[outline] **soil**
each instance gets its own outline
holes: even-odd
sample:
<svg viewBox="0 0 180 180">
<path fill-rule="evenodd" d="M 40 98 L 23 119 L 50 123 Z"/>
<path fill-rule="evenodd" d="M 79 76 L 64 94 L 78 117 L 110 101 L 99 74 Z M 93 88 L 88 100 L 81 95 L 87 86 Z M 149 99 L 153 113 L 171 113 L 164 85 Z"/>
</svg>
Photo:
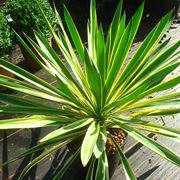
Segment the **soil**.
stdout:
<svg viewBox="0 0 180 180">
<path fill-rule="evenodd" d="M 120 147 L 123 146 L 124 143 L 126 139 L 127 135 L 122 129 L 116 128 L 112 128 L 114 129 L 110 129 L 109 131 L 111 135 L 119 145 Z M 107 153 L 110 154 L 116 154 L 117 152 L 116 148 L 114 144 L 110 138 L 108 138 L 106 144 Z"/>
</svg>

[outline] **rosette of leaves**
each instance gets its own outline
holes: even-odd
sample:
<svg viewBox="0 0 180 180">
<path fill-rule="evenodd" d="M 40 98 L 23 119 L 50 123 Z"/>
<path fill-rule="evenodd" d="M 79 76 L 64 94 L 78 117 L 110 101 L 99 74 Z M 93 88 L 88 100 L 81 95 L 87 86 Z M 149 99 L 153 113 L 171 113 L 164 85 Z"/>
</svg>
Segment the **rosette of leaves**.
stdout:
<svg viewBox="0 0 180 180">
<path fill-rule="evenodd" d="M 26 1 L 22 0 L 9 0 L 4 8 L 4 12 L 7 16 L 9 13 L 12 19 L 13 19 L 12 26 L 18 33 L 22 35 L 22 33 L 24 33 L 33 38 L 34 37 L 34 33 L 33 30 L 41 30 L 41 31 L 46 38 L 52 37 L 46 25 L 46 23 L 35 0 L 30 0 Z M 52 26 L 55 26 L 56 22 L 54 12 L 49 3 L 48 0 L 38 0 L 46 16 L 51 23 Z"/>
<path fill-rule="evenodd" d="M 145 135 L 144 132 L 150 132 L 176 140 L 180 140 L 180 130 L 162 125 L 160 123 L 149 121 L 147 117 L 157 117 L 175 114 L 180 112 L 179 103 L 180 93 L 161 93 L 161 95 L 149 98 L 152 94 L 165 91 L 172 88 L 180 83 L 180 76 L 168 78 L 165 77 L 179 66 L 179 53 L 177 50 L 180 44 L 179 41 L 170 47 L 167 47 L 169 39 L 158 45 L 158 43 L 171 24 L 170 20 L 172 15 L 172 11 L 162 18 L 147 36 L 129 60 L 129 52 L 132 45 L 142 17 L 144 4 L 140 6 L 130 21 L 126 25 L 126 16 L 122 9 L 122 1 L 120 1 L 106 36 L 104 34 L 102 26 L 98 23 L 97 18 L 95 4 L 95 0 L 91 0 L 90 17 L 87 27 L 87 47 L 83 44 L 77 29 L 67 9 L 64 9 L 64 16 L 70 37 L 68 37 L 61 19 L 55 10 L 58 21 L 60 30 L 58 34 L 53 30 L 42 9 L 42 13 L 49 29 L 64 57 L 63 61 L 49 45 L 43 34 L 39 32 L 35 33 L 38 45 L 30 38 L 26 36 L 29 41 L 43 59 L 46 64 L 41 63 L 32 51 L 18 35 L 17 36 L 21 42 L 31 54 L 34 58 L 55 81 L 57 86 L 48 83 L 42 79 L 14 65 L 4 61 L 0 61 L 0 66 L 12 72 L 22 80 L 16 80 L 0 75 L 0 84 L 4 86 L 22 93 L 33 96 L 39 99 L 38 102 L 34 100 L 13 95 L 1 94 L 0 101 L 5 104 L 0 106 L 0 113 L 7 114 L 22 114 L 27 115 L 19 118 L 0 120 L 0 129 L 27 128 L 32 128 L 52 126 L 56 126 L 57 129 L 48 134 L 40 140 L 40 144 L 33 147 L 26 152 L 18 156 L 10 162 L 17 160 L 46 147 L 47 149 L 42 154 L 31 161 L 24 169 L 19 178 L 20 179 L 34 166 L 42 160 L 49 156 L 54 151 L 83 136 L 82 144 L 73 157 L 70 157 L 59 172 L 53 178 L 59 180 L 74 160 L 80 156 L 83 166 L 89 165 L 89 168 L 86 179 L 109 179 L 106 145 L 107 137 L 112 140 L 121 159 L 122 163 L 127 179 L 137 179 L 126 157 L 116 141 L 110 133 L 110 129 L 115 128 L 121 129 L 138 141 L 167 160 L 180 167 L 180 158 L 172 151 Z M 55 102 L 55 104 L 49 103 L 47 102 Z M 97 161 L 97 167 L 94 165 Z"/>
<path fill-rule="evenodd" d="M 2 58 L 6 59 L 9 55 L 10 51 L 13 49 L 12 40 L 12 33 L 9 26 L 7 21 L 6 18 L 2 12 L 0 12 L 0 58 L 4 57 Z"/>
</svg>

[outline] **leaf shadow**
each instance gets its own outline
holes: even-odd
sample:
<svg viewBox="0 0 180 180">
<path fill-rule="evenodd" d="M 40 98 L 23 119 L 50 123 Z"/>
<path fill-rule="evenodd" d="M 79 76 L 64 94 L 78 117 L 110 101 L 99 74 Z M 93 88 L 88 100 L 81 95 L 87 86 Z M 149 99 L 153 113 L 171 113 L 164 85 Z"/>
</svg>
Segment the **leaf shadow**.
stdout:
<svg viewBox="0 0 180 180">
<path fill-rule="evenodd" d="M 66 148 L 68 147 L 64 147 L 56 151 L 53 159 L 49 166 L 46 166 L 46 169 L 40 169 L 40 174 L 42 174 L 43 175 L 39 177 L 43 180 L 52 179 L 59 171 L 62 168 L 66 161 L 73 154 Z M 24 157 L 22 161 L 20 163 L 18 162 L 14 165 L 12 166 L 8 164 L 2 167 L 2 180 L 17 180 L 23 169 L 23 168 L 35 158 L 40 155 L 41 155 L 44 149 L 43 149 L 39 151 L 38 151 L 31 155 Z M 77 162 L 72 165 L 64 175 L 62 179 L 63 180 L 74 180 L 74 177 L 81 177 L 82 172 L 80 172 L 81 167 L 81 163 L 77 161 Z M 10 142 L 8 142 L 8 136 L 6 131 L 3 131 L 2 152 L 2 164 L 8 161 L 9 151 L 8 149 Z M 38 129 L 31 129 L 31 140 L 28 148 L 30 148 L 38 144 L 40 138 L 41 132 L 41 128 L 36 128 Z M 33 180 L 37 179 L 37 176 L 39 176 L 39 170 L 38 167 L 42 168 L 41 167 L 41 166 L 36 165 L 24 176 L 23 180 L 25 180 L 29 179 Z M 15 170 L 13 169 L 16 168 L 15 172 L 13 174 L 11 173 Z M 84 180 L 82 179 L 77 179 L 80 180 Z M 18 153 L 18 151 L 16 148 L 15 151 L 17 150 Z"/>
<path fill-rule="evenodd" d="M 148 178 L 152 173 L 153 175 L 153 172 L 157 170 L 160 166 L 161 165 L 156 165 L 156 166 L 147 171 L 137 178 L 139 180 L 144 180 Z"/>
</svg>

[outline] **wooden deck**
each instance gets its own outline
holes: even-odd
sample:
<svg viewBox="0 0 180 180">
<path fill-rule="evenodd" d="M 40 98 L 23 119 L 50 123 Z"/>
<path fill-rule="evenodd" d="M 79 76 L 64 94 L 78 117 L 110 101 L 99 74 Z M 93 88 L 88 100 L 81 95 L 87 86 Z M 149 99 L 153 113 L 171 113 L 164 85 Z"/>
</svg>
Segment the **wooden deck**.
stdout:
<svg viewBox="0 0 180 180">
<path fill-rule="evenodd" d="M 139 143 L 138 143 L 128 136 L 128 140 L 124 148 L 129 161 L 133 168 L 139 180 L 180 180 L 180 169 L 171 163 L 163 159 Z M 21 153 L 38 142 L 38 139 L 52 129 L 46 127 L 42 132 L 41 129 L 32 130 L 30 129 L 25 130 L 9 131 L 0 131 L 0 164 L 5 161 L 12 158 Z M 66 149 L 62 149 L 55 154 L 53 154 L 39 165 L 33 169 L 25 179 L 37 180 L 41 179 L 44 180 L 51 180 L 54 170 L 58 170 L 59 166 L 66 158 L 69 153 Z M 28 157 L 23 160 L 18 161 L 5 167 L 0 170 L 0 179 L 4 180 L 11 179 L 17 180 L 17 176 L 24 166 L 24 165 L 28 163 L 32 157 Z M 173 140 L 158 136 L 154 136 L 153 134 L 147 134 L 151 137 L 165 145 L 171 149 L 177 154 L 180 155 L 180 144 Z M 171 37 L 170 45 L 171 44 L 179 39 L 180 39 L 180 26 L 176 24 L 170 29 L 165 38 Z M 165 123 L 169 126 L 173 127 L 180 128 L 180 116 L 176 115 L 178 116 L 172 117 L 164 118 Z M 115 173 L 112 180 L 125 180 L 124 173 L 121 164 L 120 164 Z M 41 71 L 36 72 L 36 75 L 41 77 L 50 83 L 54 83 L 52 79 L 45 74 L 43 70 L 39 70 Z M 67 174 L 64 180 L 77 180 L 73 178 L 76 172 L 67 173 Z M 180 74 L 180 67 L 171 74 L 171 76 Z M 180 86 L 170 90 L 173 91 L 180 91 Z M 134 48 L 135 50 L 139 43 L 139 42 L 136 42 Z M 20 53 L 15 55 L 21 58 Z M 156 122 L 161 120 L 155 119 Z M 23 97 L 26 98 L 26 96 Z M 154 119 L 151 120 L 154 121 Z"/>
<path fill-rule="evenodd" d="M 180 178 L 180 168 L 179 168 L 171 163 L 162 158 L 147 148 L 129 137 L 129 139 L 126 144 L 124 148 L 129 161 L 133 168 L 139 180 L 179 180 Z M 173 151 L 180 156 L 180 143 L 171 139 L 165 138 L 161 136 L 156 136 L 152 134 L 147 134 L 151 137 L 158 142 L 159 142 L 169 148 Z M 166 38 L 171 37 L 171 40 L 169 45 L 171 45 L 175 42 L 180 39 L 180 26 L 177 26 L 177 27 L 170 29 L 168 33 L 166 34 Z M 173 116 L 175 117 L 170 116 L 163 119 L 167 126 L 174 127 L 180 129 L 180 115 Z M 113 180 L 125 180 L 125 176 L 121 165 L 119 165 L 112 179 Z M 180 75 L 180 67 L 179 67 L 169 76 L 175 76 Z M 180 85 L 178 85 L 178 86 L 170 90 L 170 92 L 179 92 L 180 90 Z M 155 121 L 159 121 L 160 123 L 160 119 L 155 119 Z M 154 119 L 151 120 L 154 121 Z"/>
</svg>

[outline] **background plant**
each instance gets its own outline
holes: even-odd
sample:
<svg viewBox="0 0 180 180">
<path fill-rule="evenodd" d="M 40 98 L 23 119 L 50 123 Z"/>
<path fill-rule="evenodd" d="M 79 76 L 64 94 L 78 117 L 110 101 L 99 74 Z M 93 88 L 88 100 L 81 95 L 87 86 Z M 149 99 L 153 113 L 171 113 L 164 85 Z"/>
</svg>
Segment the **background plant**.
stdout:
<svg viewBox="0 0 180 180">
<path fill-rule="evenodd" d="M 51 35 L 47 27 L 44 19 L 37 5 L 36 0 L 30 0 L 26 1 L 22 0 L 9 0 L 4 8 L 4 12 L 7 16 L 9 13 L 14 21 L 12 23 L 13 28 L 20 34 L 22 35 L 23 32 L 27 34 L 28 36 L 33 37 L 34 37 L 33 29 L 34 30 L 41 30 L 41 31 L 47 38 Z M 48 1 L 49 0 L 39 0 L 39 2 L 46 16 L 49 20 L 50 21 L 52 26 L 54 26 L 56 21 L 54 13 Z"/>
<path fill-rule="evenodd" d="M 0 12 L 0 58 L 4 57 L 5 59 L 9 54 L 12 49 L 13 49 L 12 40 L 12 33 L 9 26 L 7 21 L 6 18 L 2 12 Z"/>
<path fill-rule="evenodd" d="M 65 21 L 71 38 L 69 38 L 62 23 L 61 19 L 56 11 L 60 32 L 56 33 L 42 11 L 48 27 L 64 57 L 66 62 L 63 61 L 50 46 L 41 32 L 35 33 L 39 46 L 30 38 L 26 36 L 29 41 L 43 59 L 46 64 L 41 63 L 19 35 L 16 36 L 34 58 L 56 81 L 57 87 L 50 84 L 36 76 L 14 65 L 4 61 L 0 61 L 0 66 L 12 72 L 24 81 L 13 79 L 0 75 L 0 83 L 4 86 L 12 89 L 47 101 L 46 103 L 29 99 L 25 99 L 12 95 L 0 94 L 0 101 L 5 104 L 0 106 L 0 113 L 9 114 L 23 114 L 28 116 L 21 118 L 8 119 L 0 121 L 0 129 L 25 128 L 34 128 L 48 126 L 62 126 L 43 137 L 38 145 L 30 149 L 26 152 L 16 157 L 13 161 L 28 155 L 48 146 L 48 150 L 44 152 L 38 157 L 31 161 L 24 169 L 19 178 L 20 179 L 35 165 L 55 151 L 81 136 L 84 136 L 81 147 L 77 151 L 74 156 L 69 159 L 61 170 L 55 175 L 54 179 L 60 179 L 67 169 L 80 154 L 82 163 L 85 167 L 89 163 L 89 168 L 86 179 L 92 179 L 95 171 L 95 179 L 109 179 L 107 156 L 105 143 L 107 138 L 111 138 L 121 159 L 122 163 L 127 179 L 136 179 L 135 174 L 118 144 L 111 134 L 109 129 L 114 128 L 119 128 L 123 130 L 135 139 L 164 158 L 180 167 L 180 158 L 173 152 L 152 139 L 144 135 L 143 132 L 147 131 L 170 138 L 180 140 L 180 131 L 157 123 L 148 121 L 146 117 L 156 117 L 175 114 L 180 112 L 179 104 L 180 92 L 168 93 L 152 98 L 148 98 L 152 94 L 165 91 L 179 84 L 180 80 L 179 76 L 173 77 L 169 79 L 164 78 L 179 66 L 179 53 L 177 50 L 180 44 L 179 41 L 167 49 L 168 40 L 159 45 L 158 43 L 170 25 L 170 20 L 172 15 L 172 11 L 162 18 L 160 22 L 153 28 L 133 55 L 128 61 L 129 52 L 138 29 L 143 12 L 144 4 L 140 6 L 130 21 L 126 24 L 126 15 L 122 11 L 122 1 L 120 1 L 106 36 L 104 34 L 102 25 L 98 24 L 94 0 L 91 0 L 90 19 L 87 28 L 87 35 L 88 43 L 87 47 L 83 45 L 79 34 L 67 9 L 64 9 L 64 13 Z M 47 103 L 52 101 L 56 103 L 54 105 Z M 98 165 L 96 169 L 94 166 L 96 161 Z"/>
</svg>

